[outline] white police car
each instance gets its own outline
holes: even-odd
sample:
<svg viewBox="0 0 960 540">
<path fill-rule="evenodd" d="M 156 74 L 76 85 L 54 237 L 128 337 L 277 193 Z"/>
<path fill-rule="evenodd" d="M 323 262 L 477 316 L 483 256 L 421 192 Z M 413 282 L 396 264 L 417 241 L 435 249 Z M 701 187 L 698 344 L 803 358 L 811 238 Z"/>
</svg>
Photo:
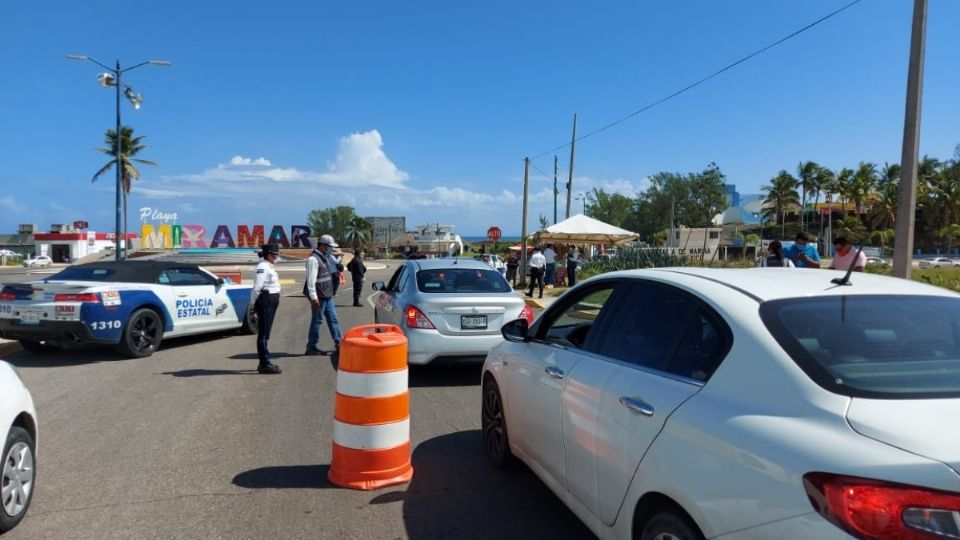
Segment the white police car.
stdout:
<svg viewBox="0 0 960 540">
<path fill-rule="evenodd" d="M 32 352 L 50 352 L 59 350 L 64 343 L 93 343 L 114 344 L 121 353 L 130 357 L 144 357 L 153 354 L 163 338 L 234 329 L 247 333 L 256 332 L 254 316 L 247 309 L 252 287 L 228 283 L 196 265 L 145 261 L 91 263 L 70 267 L 44 280 L 21 284 L 9 284 L 0 289 L 0 337 L 18 340 L 23 347 Z"/>
</svg>

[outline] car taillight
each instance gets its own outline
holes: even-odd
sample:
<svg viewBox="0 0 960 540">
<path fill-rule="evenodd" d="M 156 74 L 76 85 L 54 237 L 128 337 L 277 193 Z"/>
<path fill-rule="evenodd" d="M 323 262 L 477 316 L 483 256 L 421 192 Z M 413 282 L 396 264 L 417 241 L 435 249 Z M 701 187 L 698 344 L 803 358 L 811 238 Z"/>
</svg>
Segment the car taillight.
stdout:
<svg viewBox="0 0 960 540">
<path fill-rule="evenodd" d="M 12 301 L 16 300 L 16 296 L 15 293 L 11 292 L 0 292 L 0 301 Z"/>
<path fill-rule="evenodd" d="M 55 302 L 100 302 L 99 294 L 95 293 L 80 293 L 78 294 L 57 294 L 53 297 Z"/>
<path fill-rule="evenodd" d="M 518 318 L 524 318 L 528 321 L 528 325 L 533 323 L 534 318 L 534 314 L 532 309 L 529 305 L 524 305 L 522 310 Z"/>
<path fill-rule="evenodd" d="M 414 306 L 407 306 L 405 310 L 405 318 L 406 326 L 412 328 L 435 329 L 433 324 L 419 309 Z"/>
<path fill-rule="evenodd" d="M 809 473 L 804 476 L 804 486 L 812 505 L 823 516 L 857 538 L 870 539 L 903 539 L 960 538 L 960 494 L 919 487 L 826 473 Z"/>
</svg>

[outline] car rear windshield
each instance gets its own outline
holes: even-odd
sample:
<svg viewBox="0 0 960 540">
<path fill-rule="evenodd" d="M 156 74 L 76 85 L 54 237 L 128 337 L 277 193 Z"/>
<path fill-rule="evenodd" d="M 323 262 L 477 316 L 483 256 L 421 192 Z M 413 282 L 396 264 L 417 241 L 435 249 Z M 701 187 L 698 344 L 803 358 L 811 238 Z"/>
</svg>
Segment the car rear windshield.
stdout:
<svg viewBox="0 0 960 540">
<path fill-rule="evenodd" d="M 49 278 L 51 280 L 77 281 L 112 281 L 112 277 L 117 271 L 112 268 L 107 268 L 84 266 L 77 266 L 73 267 L 69 267 L 54 275 Z"/>
<path fill-rule="evenodd" d="M 805 372 L 820 385 L 833 392 L 854 397 L 906 399 L 960 397 L 960 298 L 894 295 L 853 295 L 771 301 L 761 305 L 760 314 L 770 332 Z"/>
<path fill-rule="evenodd" d="M 511 291 L 511 287 L 500 273 L 492 269 L 460 268 L 443 268 L 439 269 L 421 270 L 417 272 L 417 286 L 420 291 L 426 293 L 462 293 L 469 292 L 492 293 L 505 293 Z"/>
</svg>

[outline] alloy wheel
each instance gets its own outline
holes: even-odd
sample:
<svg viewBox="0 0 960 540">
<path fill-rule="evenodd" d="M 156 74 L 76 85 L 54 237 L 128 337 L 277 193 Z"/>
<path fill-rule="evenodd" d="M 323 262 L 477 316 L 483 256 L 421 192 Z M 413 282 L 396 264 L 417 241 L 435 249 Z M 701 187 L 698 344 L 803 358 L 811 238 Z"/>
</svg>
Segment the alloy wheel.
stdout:
<svg viewBox="0 0 960 540">
<path fill-rule="evenodd" d="M 485 447 L 489 456 L 498 456 L 504 451 L 505 437 L 504 414 L 501 399 L 498 391 L 495 386 L 489 385 L 484 394 L 482 413 L 482 429 Z"/>
<path fill-rule="evenodd" d="M 0 501 L 6 514 L 12 517 L 19 515 L 24 509 L 30 499 L 30 495 L 33 488 L 34 472 L 34 463 L 32 451 L 26 443 L 18 442 L 12 445 L 4 459 L 3 465 L 2 480 L 0 484 Z"/>
<path fill-rule="evenodd" d="M 131 329 L 131 338 L 134 349 L 138 352 L 143 353 L 151 350 L 158 343 L 160 334 L 160 327 L 159 320 L 156 315 L 148 311 L 140 315 L 134 322 Z"/>
</svg>

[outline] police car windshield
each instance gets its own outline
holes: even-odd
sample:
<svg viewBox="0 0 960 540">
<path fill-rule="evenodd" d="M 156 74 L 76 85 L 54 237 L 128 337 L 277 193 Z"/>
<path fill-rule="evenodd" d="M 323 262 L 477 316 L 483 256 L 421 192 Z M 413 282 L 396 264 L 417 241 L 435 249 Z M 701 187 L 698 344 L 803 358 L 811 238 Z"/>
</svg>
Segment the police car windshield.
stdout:
<svg viewBox="0 0 960 540">
<path fill-rule="evenodd" d="M 80 281 L 111 281 L 117 270 L 110 268 L 83 266 L 77 266 L 75 267 L 69 267 L 50 277 L 49 280 Z"/>
</svg>

